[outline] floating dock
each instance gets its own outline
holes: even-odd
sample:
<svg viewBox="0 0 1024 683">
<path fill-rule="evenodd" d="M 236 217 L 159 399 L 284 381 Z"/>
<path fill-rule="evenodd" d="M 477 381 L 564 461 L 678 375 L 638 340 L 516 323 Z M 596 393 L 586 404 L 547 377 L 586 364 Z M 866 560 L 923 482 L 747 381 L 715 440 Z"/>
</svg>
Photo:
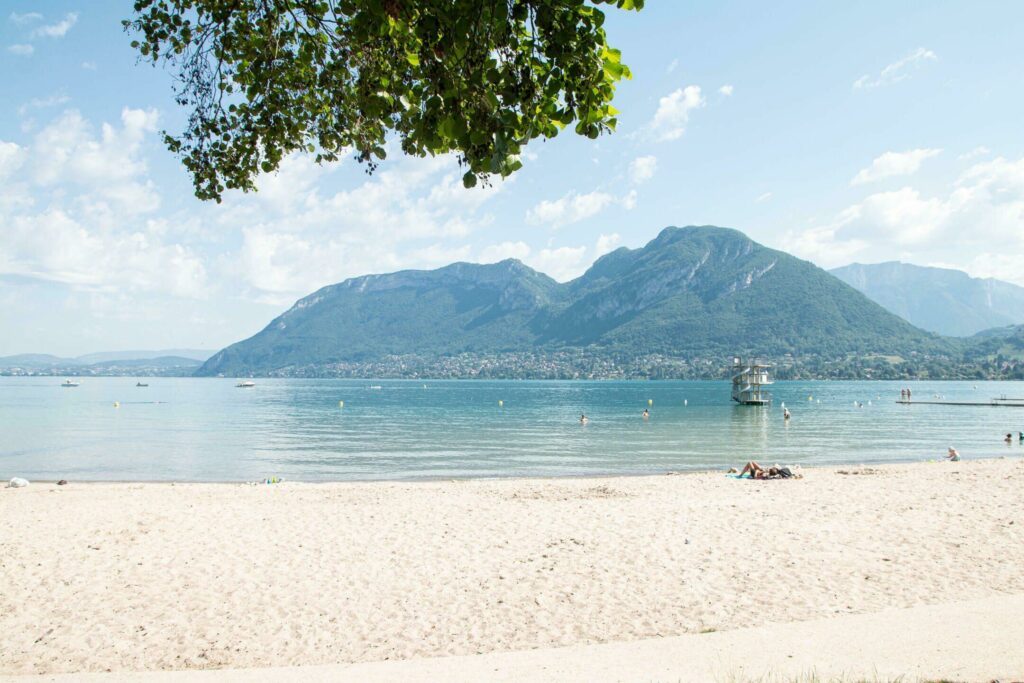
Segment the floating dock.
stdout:
<svg viewBox="0 0 1024 683">
<path fill-rule="evenodd" d="M 896 403 L 903 405 L 941 405 L 954 406 L 999 407 L 1020 407 L 1024 408 L 1024 402 L 1020 399 L 992 399 L 987 402 L 950 401 L 936 400 L 897 400 Z"/>
</svg>

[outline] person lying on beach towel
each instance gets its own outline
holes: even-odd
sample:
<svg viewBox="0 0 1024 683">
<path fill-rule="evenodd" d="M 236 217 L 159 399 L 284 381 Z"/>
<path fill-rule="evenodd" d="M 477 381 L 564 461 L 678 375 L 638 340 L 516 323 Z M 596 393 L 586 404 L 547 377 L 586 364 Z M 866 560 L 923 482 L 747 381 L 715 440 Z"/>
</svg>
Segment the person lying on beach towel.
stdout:
<svg viewBox="0 0 1024 683">
<path fill-rule="evenodd" d="M 781 467 L 777 465 L 773 467 L 765 468 L 755 461 L 749 461 L 739 473 L 737 478 L 741 478 L 745 475 L 749 474 L 751 479 L 779 479 L 802 478 L 802 475 L 796 474 L 788 467 Z"/>
</svg>

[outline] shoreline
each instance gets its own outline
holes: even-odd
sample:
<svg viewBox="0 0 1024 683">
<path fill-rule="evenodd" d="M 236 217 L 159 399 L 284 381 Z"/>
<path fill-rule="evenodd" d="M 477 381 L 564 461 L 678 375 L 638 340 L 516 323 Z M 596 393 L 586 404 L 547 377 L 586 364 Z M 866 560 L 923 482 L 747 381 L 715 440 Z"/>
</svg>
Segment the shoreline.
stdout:
<svg viewBox="0 0 1024 683">
<path fill-rule="evenodd" d="M 252 668 L 409 660 L 645 641 L 876 613 L 896 609 L 1024 595 L 1023 459 L 805 468 L 803 480 L 738 481 L 713 470 L 674 476 L 444 480 L 425 482 L 332 482 L 313 485 L 99 483 L 88 486 L 37 484 L 0 495 L 0 675 Z"/>
</svg>

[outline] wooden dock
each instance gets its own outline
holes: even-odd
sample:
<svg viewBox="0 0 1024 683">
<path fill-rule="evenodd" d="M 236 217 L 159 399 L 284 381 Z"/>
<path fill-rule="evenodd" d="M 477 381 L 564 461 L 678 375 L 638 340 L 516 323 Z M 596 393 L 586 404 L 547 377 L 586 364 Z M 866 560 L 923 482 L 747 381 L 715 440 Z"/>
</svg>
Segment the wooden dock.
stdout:
<svg viewBox="0 0 1024 683">
<path fill-rule="evenodd" d="M 1024 408 L 1024 402 L 1015 402 L 1021 399 L 992 399 L 987 402 L 952 401 L 934 400 L 897 400 L 896 403 L 903 405 L 935 405 L 958 406 L 991 407 L 1019 407 Z"/>
</svg>

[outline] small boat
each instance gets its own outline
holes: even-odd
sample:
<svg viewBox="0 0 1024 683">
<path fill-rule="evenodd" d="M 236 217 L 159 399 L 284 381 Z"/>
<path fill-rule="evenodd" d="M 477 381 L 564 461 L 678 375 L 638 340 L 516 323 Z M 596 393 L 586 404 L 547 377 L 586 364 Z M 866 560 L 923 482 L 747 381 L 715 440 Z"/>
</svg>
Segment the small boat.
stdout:
<svg viewBox="0 0 1024 683">
<path fill-rule="evenodd" d="M 255 382 L 251 381 L 252 380 L 248 380 L 235 384 L 236 388 L 250 388 L 255 386 Z"/>
<path fill-rule="evenodd" d="M 149 385 L 150 384 L 146 383 L 137 382 L 136 387 L 148 387 Z"/>
<path fill-rule="evenodd" d="M 75 387 L 79 387 L 79 383 L 71 381 L 70 379 L 66 379 L 60 386 L 67 388 Z"/>
</svg>

